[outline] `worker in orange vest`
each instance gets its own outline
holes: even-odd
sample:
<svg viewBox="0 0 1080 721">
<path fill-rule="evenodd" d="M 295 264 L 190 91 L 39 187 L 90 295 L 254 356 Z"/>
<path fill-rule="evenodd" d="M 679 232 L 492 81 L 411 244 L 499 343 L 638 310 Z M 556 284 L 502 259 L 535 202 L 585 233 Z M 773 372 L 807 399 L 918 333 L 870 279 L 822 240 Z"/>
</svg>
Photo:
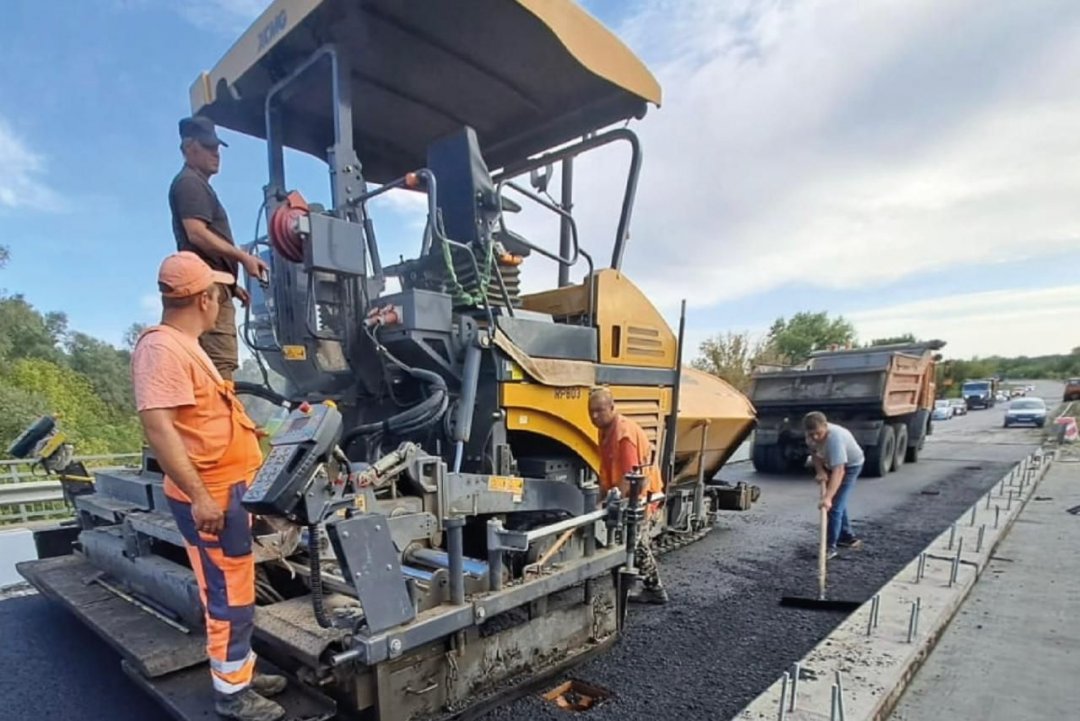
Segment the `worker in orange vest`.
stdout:
<svg viewBox="0 0 1080 721">
<path fill-rule="evenodd" d="M 663 485 L 658 466 L 654 463 L 652 445 L 642 428 L 634 421 L 618 413 L 611 391 L 604 386 L 593 390 L 589 397 L 589 410 L 591 421 L 600 430 L 600 484 L 601 498 L 605 498 L 610 489 L 618 487 L 623 497 L 629 496 L 629 483 L 624 479 L 627 474 L 639 467 L 646 481 L 640 492 L 643 500 L 650 494 L 662 493 Z M 628 597 L 631 602 L 661 604 L 667 603 L 668 596 L 660 578 L 657 564 L 651 549 L 651 535 L 661 517 L 654 503 L 646 508 L 646 520 L 639 532 L 635 549 L 635 560 L 643 581 L 643 590 Z"/>
<path fill-rule="evenodd" d="M 143 332 L 133 351 L 132 370 L 135 401 L 146 439 L 165 474 L 164 491 L 192 566 L 205 610 L 207 651 L 217 714 L 240 721 L 276 721 L 285 715 L 285 708 L 268 698 L 285 690 L 285 677 L 257 672 L 251 644 L 255 614 L 255 570 L 250 517 L 240 500 L 262 462 L 257 429 L 228 383 L 199 343 L 200 335 L 215 327 L 224 295 L 218 287 L 236 282 L 227 273 L 215 271 L 193 252 L 181 251 L 163 260 L 157 277 L 163 305 L 162 323 Z"/>
</svg>

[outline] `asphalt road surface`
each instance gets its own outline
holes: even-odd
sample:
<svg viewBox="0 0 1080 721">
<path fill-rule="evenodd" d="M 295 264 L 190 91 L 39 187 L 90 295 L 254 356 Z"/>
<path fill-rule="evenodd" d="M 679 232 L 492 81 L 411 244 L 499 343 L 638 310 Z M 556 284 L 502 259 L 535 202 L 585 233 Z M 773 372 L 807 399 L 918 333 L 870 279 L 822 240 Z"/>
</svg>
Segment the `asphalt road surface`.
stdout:
<svg viewBox="0 0 1080 721">
<path fill-rule="evenodd" d="M 612 690 L 613 698 L 588 712 L 589 718 L 622 721 L 668 719 L 713 721 L 732 717 L 843 619 L 839 613 L 780 609 L 780 596 L 816 594 L 816 484 L 808 477 L 760 476 L 745 463 L 725 467 L 720 477 L 758 483 L 763 497 L 752 511 L 726 516 L 720 528 L 696 544 L 661 557 L 661 569 L 672 599 L 666 607 L 632 608 L 625 635 L 610 652 L 573 671 L 572 676 Z M 864 601 L 1037 444 L 1041 433 L 1026 429 L 1003 429 L 1001 407 L 937 423 L 920 461 L 882 479 L 860 479 L 850 505 L 856 532 L 866 544 L 830 564 L 830 596 Z M 86 721 L 137 721 L 161 717 L 161 711 L 122 674 L 117 654 L 60 607 L 37 596 L 0 600 L 0 719 L 65 718 Z M 487 715 L 490 721 L 528 718 L 566 721 L 567 714 L 534 697 L 525 697 Z M 1062 385 L 1039 382 L 1036 392 L 1053 408 L 1061 399 Z"/>
</svg>

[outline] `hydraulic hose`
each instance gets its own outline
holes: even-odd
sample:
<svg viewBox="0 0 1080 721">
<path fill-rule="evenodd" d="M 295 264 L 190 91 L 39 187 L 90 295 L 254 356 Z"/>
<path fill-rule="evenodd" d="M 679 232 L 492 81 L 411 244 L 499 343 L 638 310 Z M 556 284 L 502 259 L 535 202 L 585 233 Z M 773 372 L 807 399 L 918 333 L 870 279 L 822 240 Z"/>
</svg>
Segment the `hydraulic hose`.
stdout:
<svg viewBox="0 0 1080 721">
<path fill-rule="evenodd" d="M 295 405 L 289 399 L 266 386 L 246 381 L 235 381 L 234 387 L 237 394 L 241 394 L 254 396 L 288 409 Z"/>
<path fill-rule="evenodd" d="M 418 404 L 387 419 L 356 426 L 343 435 L 341 446 L 346 447 L 359 437 L 379 432 L 386 432 L 401 435 L 421 430 L 437 421 L 445 411 L 448 405 L 448 390 L 445 380 L 434 372 L 405 366 L 401 368 L 415 379 L 428 384 L 432 391 L 430 396 Z"/>
<path fill-rule="evenodd" d="M 323 628 L 331 628 L 335 626 L 325 608 L 321 573 L 321 563 L 318 538 L 318 524 L 311 524 L 307 526 L 309 535 L 308 544 L 310 579 L 310 585 L 313 611 L 319 626 Z"/>
</svg>

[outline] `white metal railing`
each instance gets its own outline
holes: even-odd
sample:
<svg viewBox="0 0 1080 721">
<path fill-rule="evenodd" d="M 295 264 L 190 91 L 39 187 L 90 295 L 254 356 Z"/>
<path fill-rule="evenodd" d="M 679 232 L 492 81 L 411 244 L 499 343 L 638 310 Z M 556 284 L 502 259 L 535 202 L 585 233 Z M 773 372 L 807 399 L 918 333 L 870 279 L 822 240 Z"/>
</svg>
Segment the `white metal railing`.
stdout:
<svg viewBox="0 0 1080 721">
<path fill-rule="evenodd" d="M 54 476 L 46 475 L 43 469 L 36 462 L 21 460 L 1 460 L 0 465 L 0 526 L 20 524 L 68 515 L 71 511 L 65 506 L 60 481 Z M 112 468 L 137 465 L 141 458 L 139 453 L 76 456 L 74 460 L 83 462 L 90 469 Z"/>
</svg>

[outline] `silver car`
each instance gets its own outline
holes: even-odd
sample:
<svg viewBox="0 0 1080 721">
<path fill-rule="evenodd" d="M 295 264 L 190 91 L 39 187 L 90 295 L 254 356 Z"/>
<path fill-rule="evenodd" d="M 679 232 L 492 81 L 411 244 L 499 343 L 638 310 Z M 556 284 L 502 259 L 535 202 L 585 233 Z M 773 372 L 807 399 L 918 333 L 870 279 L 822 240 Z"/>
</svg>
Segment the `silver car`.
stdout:
<svg viewBox="0 0 1080 721">
<path fill-rule="evenodd" d="M 1031 397 L 1021 397 L 1012 401 L 1005 412 L 1004 423 L 1005 428 L 1015 425 L 1033 425 L 1037 427 L 1045 427 L 1048 411 L 1045 403 L 1041 398 Z"/>
</svg>

